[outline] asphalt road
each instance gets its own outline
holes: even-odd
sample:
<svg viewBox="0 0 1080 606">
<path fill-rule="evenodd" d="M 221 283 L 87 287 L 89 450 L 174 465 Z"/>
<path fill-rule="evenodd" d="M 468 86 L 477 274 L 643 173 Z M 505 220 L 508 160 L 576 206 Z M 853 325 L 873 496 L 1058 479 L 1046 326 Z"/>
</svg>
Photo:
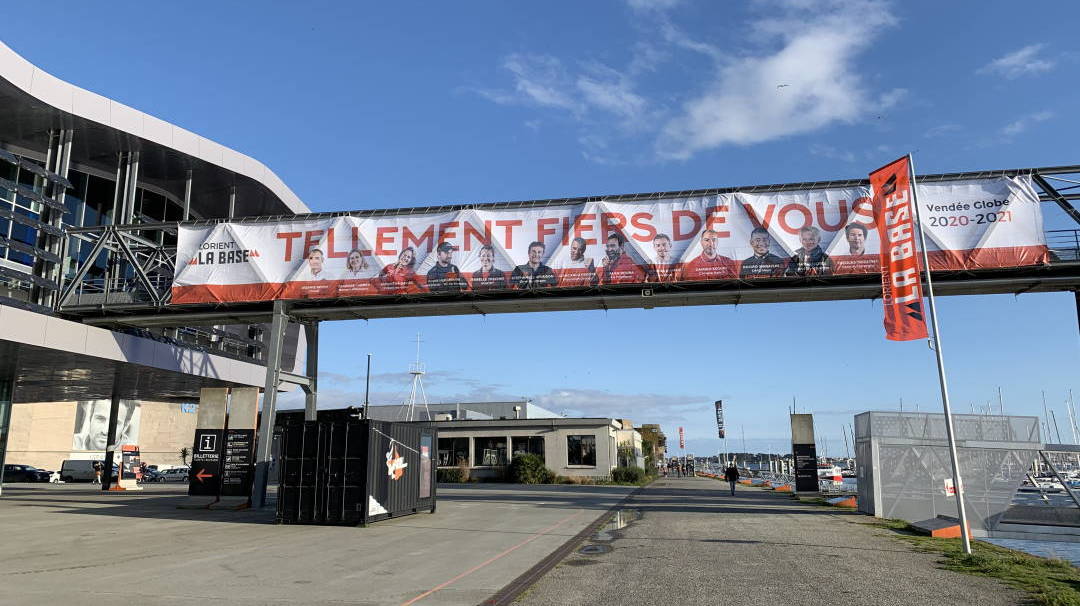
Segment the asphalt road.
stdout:
<svg viewBox="0 0 1080 606">
<path fill-rule="evenodd" d="M 619 523 L 594 537 L 543 577 L 515 603 L 524 606 L 613 605 L 751 605 L 804 604 L 883 605 L 972 604 L 991 606 L 1022 603 L 1024 595 L 993 580 L 937 569 L 935 555 L 915 552 L 861 515 L 820 506 L 799 504 L 784 494 L 741 486 L 734 498 L 728 494 L 727 484 L 706 478 L 660 479 L 629 500 Z"/>
<path fill-rule="evenodd" d="M 140 493 L 103 493 L 89 485 L 6 485 L 0 498 L 0 604 L 61 604 L 65 606 L 111 603 L 163 605 L 202 603 L 241 604 L 475 605 L 487 599 L 598 518 L 633 489 L 605 486 L 550 486 L 476 485 L 465 487 L 440 486 L 436 514 L 419 514 L 372 524 L 369 528 L 273 525 L 273 511 L 194 511 L 177 509 L 187 485 L 150 485 Z"/>
</svg>

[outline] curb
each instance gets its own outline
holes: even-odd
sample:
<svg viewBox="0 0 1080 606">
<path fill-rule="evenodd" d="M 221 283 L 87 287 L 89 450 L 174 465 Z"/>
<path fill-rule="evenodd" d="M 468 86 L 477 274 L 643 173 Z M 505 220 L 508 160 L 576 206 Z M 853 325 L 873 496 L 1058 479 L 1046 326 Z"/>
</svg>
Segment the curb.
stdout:
<svg viewBox="0 0 1080 606">
<path fill-rule="evenodd" d="M 640 486 L 604 512 L 582 530 L 542 559 L 536 564 L 513 580 L 489 598 L 480 603 L 480 606 L 508 606 L 574 550 L 581 542 L 598 531 L 614 513 L 656 480 L 646 485 Z"/>
</svg>

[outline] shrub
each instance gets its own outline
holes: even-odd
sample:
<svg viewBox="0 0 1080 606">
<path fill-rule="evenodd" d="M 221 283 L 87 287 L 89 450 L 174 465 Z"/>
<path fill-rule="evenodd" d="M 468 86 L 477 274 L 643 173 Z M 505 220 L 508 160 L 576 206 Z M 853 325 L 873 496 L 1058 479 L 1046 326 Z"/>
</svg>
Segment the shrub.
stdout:
<svg viewBox="0 0 1080 606">
<path fill-rule="evenodd" d="M 514 483 L 529 484 L 544 484 L 553 483 L 556 474 L 547 468 L 542 458 L 534 454 L 519 454 L 512 459 L 509 469 L 509 480 Z"/>
<path fill-rule="evenodd" d="M 437 481 L 440 483 L 461 483 L 465 481 L 462 477 L 460 468 L 439 468 L 437 471 Z"/>
<path fill-rule="evenodd" d="M 643 468 L 635 466 L 620 466 L 612 470 L 611 477 L 614 482 L 622 483 L 639 484 L 645 481 L 647 474 Z"/>
</svg>

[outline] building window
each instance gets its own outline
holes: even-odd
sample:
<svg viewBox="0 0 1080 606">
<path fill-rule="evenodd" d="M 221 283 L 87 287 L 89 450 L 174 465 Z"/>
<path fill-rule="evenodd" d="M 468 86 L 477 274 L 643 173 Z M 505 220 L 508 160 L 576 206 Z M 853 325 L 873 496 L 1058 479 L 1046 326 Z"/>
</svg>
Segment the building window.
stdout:
<svg viewBox="0 0 1080 606">
<path fill-rule="evenodd" d="M 596 466 L 596 439 L 595 435 L 571 435 L 567 437 L 567 457 L 568 465 Z"/>
<path fill-rule="evenodd" d="M 521 437 L 511 437 L 513 457 L 522 454 L 533 454 L 538 456 L 543 461 L 545 457 L 544 440 L 543 436 L 525 436 Z"/>
<path fill-rule="evenodd" d="M 468 438 L 439 438 L 438 443 L 438 466 L 443 467 L 451 467 L 459 465 L 463 463 L 468 465 Z"/>
<path fill-rule="evenodd" d="M 474 461 L 474 466 L 500 466 L 506 464 L 507 446 L 506 437 L 474 437 L 474 442 L 475 446 Z"/>
</svg>

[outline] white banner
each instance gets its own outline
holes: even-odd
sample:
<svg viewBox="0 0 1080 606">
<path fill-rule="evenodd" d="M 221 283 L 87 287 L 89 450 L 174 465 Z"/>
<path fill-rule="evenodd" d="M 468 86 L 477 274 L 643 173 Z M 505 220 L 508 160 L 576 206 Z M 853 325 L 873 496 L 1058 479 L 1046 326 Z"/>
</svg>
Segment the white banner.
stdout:
<svg viewBox="0 0 1080 606">
<path fill-rule="evenodd" d="M 833 189 L 756 193 L 752 192 L 628 202 L 603 201 L 529 208 L 472 209 L 447 212 L 365 217 L 346 216 L 265 223 L 228 223 L 180 228 L 172 303 L 232 302 L 283 299 L 358 297 L 434 292 L 450 293 L 507 289 L 580 288 L 599 285 L 767 279 L 781 277 L 879 272 L 879 240 L 868 186 Z M 933 269 L 972 269 L 1047 263 L 1040 204 L 1029 177 L 998 177 L 917 185 Z"/>
</svg>

